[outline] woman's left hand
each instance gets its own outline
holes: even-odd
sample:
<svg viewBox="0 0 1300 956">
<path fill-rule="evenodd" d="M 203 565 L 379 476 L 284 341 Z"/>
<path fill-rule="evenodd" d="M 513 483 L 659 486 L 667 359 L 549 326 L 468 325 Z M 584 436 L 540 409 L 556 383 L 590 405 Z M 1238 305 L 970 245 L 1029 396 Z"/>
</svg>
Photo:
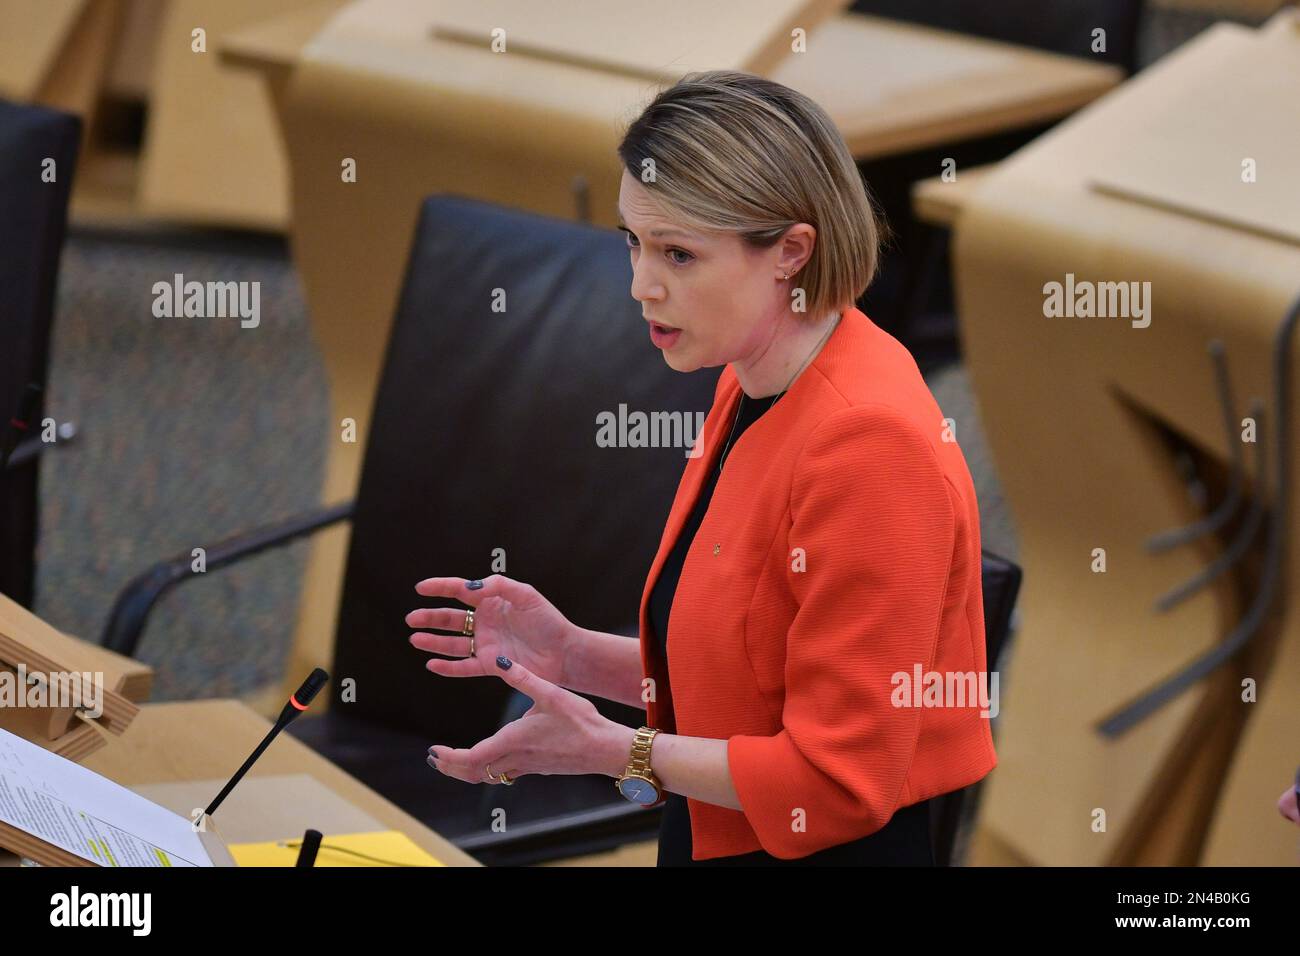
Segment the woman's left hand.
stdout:
<svg viewBox="0 0 1300 956">
<path fill-rule="evenodd" d="M 526 774 L 562 775 L 601 774 L 616 776 L 627 766 L 636 730 L 603 717 L 592 702 L 542 678 L 506 658 L 497 657 L 497 675 L 533 701 L 532 707 L 520 718 L 507 724 L 492 736 L 465 750 L 436 745 L 429 748 L 429 764 L 444 774 L 472 783 L 499 783 L 495 776 L 504 772 L 511 780 Z M 489 779 L 486 768 L 490 764 L 494 778 Z"/>
</svg>

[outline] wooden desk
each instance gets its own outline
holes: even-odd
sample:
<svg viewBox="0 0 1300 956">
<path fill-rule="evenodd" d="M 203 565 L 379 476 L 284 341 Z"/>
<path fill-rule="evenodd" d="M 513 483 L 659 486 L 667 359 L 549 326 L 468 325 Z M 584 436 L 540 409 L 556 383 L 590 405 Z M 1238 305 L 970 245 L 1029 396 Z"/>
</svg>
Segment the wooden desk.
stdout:
<svg viewBox="0 0 1300 956">
<path fill-rule="evenodd" d="M 273 88 L 291 72 L 302 50 L 342 6 L 341 0 L 321 0 L 316 4 L 291 10 L 278 16 L 258 20 L 254 27 L 238 30 L 221 40 L 219 54 L 222 62 L 234 67 L 249 67 L 259 70 L 272 84 Z"/>
<path fill-rule="evenodd" d="M 1280 325 L 1300 287 L 1300 241 L 1249 223 L 1260 212 L 1294 204 L 1295 132 L 1285 121 L 1300 98 L 1300 17 L 1279 15 L 1262 30 L 1219 23 L 1143 71 L 1123 87 L 997 164 L 967 199 L 957 221 L 952 249 L 963 352 L 1003 491 L 1015 515 L 1025 575 L 1011 681 L 996 738 L 999 763 L 981 795 L 980 825 L 998 846 L 1033 863 L 1053 865 L 1295 865 L 1295 826 L 1278 815 L 1274 802 L 1295 773 L 1295 701 L 1300 699 L 1300 616 L 1284 596 L 1300 587 L 1294 562 L 1279 572 L 1278 589 L 1260 635 L 1236 657 L 1117 738 L 1102 737 L 1097 722 L 1220 643 L 1242 621 L 1263 580 L 1263 531 L 1252 538 L 1245 559 L 1164 614 L 1152 608 L 1161 594 L 1202 572 L 1229 547 L 1226 532 L 1157 554 L 1147 549 L 1150 535 L 1197 521 L 1219 502 L 1233 450 L 1242 451 L 1245 500 L 1259 499 L 1276 514 L 1277 419 L 1273 352 Z M 1148 287 L 1146 326 L 1122 316 L 1065 318 L 1048 312 L 1045 284 L 1139 283 Z M 1211 490 L 1206 508 L 1192 502 L 1167 436 L 1178 436 Z M 1229 370 L 1234 427 L 1227 433 L 1207 346 L 1222 342 Z M 1137 197 L 1148 181 L 1171 186 L 1171 201 L 1148 201 L 1098 189 L 1118 172 L 1128 173 Z M 1255 398 L 1265 403 L 1257 442 L 1236 431 Z M 1246 157 L 1280 175 L 1242 178 Z M 1289 522 L 1281 540 L 1297 540 L 1293 469 Z M 1270 473 L 1260 476 L 1256 454 L 1263 443 Z M 1247 677 L 1259 688 L 1256 701 L 1242 699 Z M 1194 130 L 1202 145 L 1189 153 L 1182 137 Z M 1291 433 L 1300 409 L 1291 388 Z"/>
<path fill-rule="evenodd" d="M 807 54 L 787 54 L 769 73 L 774 80 L 805 92 L 825 107 L 840 128 L 855 156 L 862 160 L 1048 121 L 1067 115 L 1104 93 L 1123 78 L 1116 66 L 874 17 L 848 13 L 831 17 L 813 28 Z M 219 46 L 223 63 L 257 69 L 276 87 L 281 85 L 310 41 L 321 32 L 340 7 L 339 0 L 328 0 L 293 10 L 223 36 Z M 274 157 L 244 155 L 243 162 L 272 164 Z M 431 41 L 429 51 L 434 54 L 440 46 Z M 531 64 L 523 56 L 522 71 Z M 379 17 L 381 4 L 371 6 Z"/>
<path fill-rule="evenodd" d="M 83 761 L 83 765 L 127 787 L 154 783 L 209 779 L 233 774 L 272 725 L 236 700 L 217 699 L 144 705 L 126 733 Z M 248 780 L 259 776 L 306 773 L 391 829 L 405 833 L 416 844 L 448 865 L 479 866 L 476 860 L 286 732 L 281 734 L 248 773 Z"/>
<path fill-rule="evenodd" d="M 253 23 L 269 22 L 267 29 L 273 40 L 285 29 L 281 17 L 317 28 L 342 2 L 316 0 L 169 0 L 161 25 L 157 29 L 157 54 L 135 201 L 137 212 L 146 216 L 189 223 L 277 231 L 285 229 L 289 214 L 288 169 L 266 83 L 222 63 L 218 50 L 225 35 Z M 206 53 L 193 52 L 190 32 L 200 26 L 206 31 Z M 273 87 L 277 77 L 273 70 L 267 71 Z"/>
<path fill-rule="evenodd" d="M 949 228 L 954 226 L 964 208 L 969 204 L 971 197 L 996 168 L 995 163 L 962 170 L 958 168 L 955 180 L 945 181 L 940 177 L 934 177 L 915 183 L 912 188 L 912 207 L 918 219 L 931 225 Z"/>
<path fill-rule="evenodd" d="M 1120 82 L 1124 73 L 1116 66 L 872 16 L 852 13 L 834 17 L 812 31 L 807 53 L 788 55 L 770 75 L 772 79 L 806 94 L 822 106 L 835 121 L 854 157 L 863 161 L 1042 123 L 1066 116 L 1105 93 Z"/>
</svg>

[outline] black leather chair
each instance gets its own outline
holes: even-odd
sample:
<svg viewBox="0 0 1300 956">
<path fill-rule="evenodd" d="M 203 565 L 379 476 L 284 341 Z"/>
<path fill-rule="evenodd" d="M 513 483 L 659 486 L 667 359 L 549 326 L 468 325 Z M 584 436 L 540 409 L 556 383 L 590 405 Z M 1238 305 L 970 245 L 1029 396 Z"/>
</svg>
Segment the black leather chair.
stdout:
<svg viewBox="0 0 1300 956">
<path fill-rule="evenodd" d="M 982 591 L 985 622 L 986 668 L 990 673 L 996 670 L 1010 630 L 1010 621 L 1022 578 L 1022 571 L 1018 566 L 987 551 L 982 551 Z M 982 781 L 960 790 L 933 799 L 930 816 L 932 840 L 936 864 L 942 866 L 952 865 L 956 838 L 967 806 L 977 795 Z"/>
<path fill-rule="evenodd" d="M 856 12 L 916 23 L 947 30 L 1115 64 L 1132 74 L 1137 68 L 1139 32 L 1145 0 L 1055 0 L 1051 4 L 1037 0 L 1003 0 L 989 5 L 965 0 L 854 0 L 850 9 Z M 1093 30 L 1105 30 L 1106 48 L 1104 52 L 1093 52 Z"/>
<path fill-rule="evenodd" d="M 0 101 L 0 270 L 0 437 L 0 567 L 0 592 L 29 609 L 34 598 L 35 550 L 38 534 L 39 452 L 46 446 L 40 441 L 58 265 L 66 230 L 68 201 L 79 147 L 82 123 L 78 117 L 51 110 Z M 42 181 L 45 160 L 54 160 L 55 182 Z"/>
</svg>

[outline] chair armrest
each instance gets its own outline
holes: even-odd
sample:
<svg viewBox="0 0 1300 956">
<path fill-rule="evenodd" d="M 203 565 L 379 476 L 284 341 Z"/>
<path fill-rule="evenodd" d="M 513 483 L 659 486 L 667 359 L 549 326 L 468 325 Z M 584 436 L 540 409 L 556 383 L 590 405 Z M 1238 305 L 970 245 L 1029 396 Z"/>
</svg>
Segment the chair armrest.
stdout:
<svg viewBox="0 0 1300 956">
<path fill-rule="evenodd" d="M 134 578 L 119 592 L 100 641 L 101 646 L 133 658 L 151 610 L 163 595 L 181 581 L 203 575 L 192 571 L 193 556 L 187 552 L 158 563 Z M 314 509 L 287 519 L 234 535 L 206 548 L 205 573 L 237 562 L 273 547 L 283 545 L 354 516 L 354 501 Z"/>
<path fill-rule="evenodd" d="M 73 423 L 65 422 L 57 427 L 58 443 L 45 443 L 37 435 L 23 440 L 16 445 L 8 458 L 2 460 L 4 470 L 16 470 L 29 463 L 49 449 L 67 444 L 77 437 L 77 426 Z"/>
</svg>

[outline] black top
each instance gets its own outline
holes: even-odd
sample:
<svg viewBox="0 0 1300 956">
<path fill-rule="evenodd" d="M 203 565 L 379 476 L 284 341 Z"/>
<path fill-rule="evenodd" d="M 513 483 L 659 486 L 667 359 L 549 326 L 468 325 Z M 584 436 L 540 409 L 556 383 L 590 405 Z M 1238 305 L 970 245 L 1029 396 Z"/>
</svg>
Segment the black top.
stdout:
<svg viewBox="0 0 1300 956">
<path fill-rule="evenodd" d="M 670 792 L 662 810 L 657 866 L 872 865 L 934 865 L 929 832 L 929 800 L 898 810 L 881 830 L 860 839 L 828 848 L 794 860 L 780 859 L 760 849 L 749 853 L 697 861 L 692 859 L 692 836 L 687 798 Z M 700 496 L 665 561 L 648 601 L 648 616 L 663 659 L 667 663 L 667 625 L 673 597 L 683 568 L 686 553 L 706 513 L 720 473 L 716 464 L 702 487 Z M 755 400 L 745 397 L 727 452 L 729 458 L 744 431 L 776 402 L 777 396 Z"/>
</svg>

